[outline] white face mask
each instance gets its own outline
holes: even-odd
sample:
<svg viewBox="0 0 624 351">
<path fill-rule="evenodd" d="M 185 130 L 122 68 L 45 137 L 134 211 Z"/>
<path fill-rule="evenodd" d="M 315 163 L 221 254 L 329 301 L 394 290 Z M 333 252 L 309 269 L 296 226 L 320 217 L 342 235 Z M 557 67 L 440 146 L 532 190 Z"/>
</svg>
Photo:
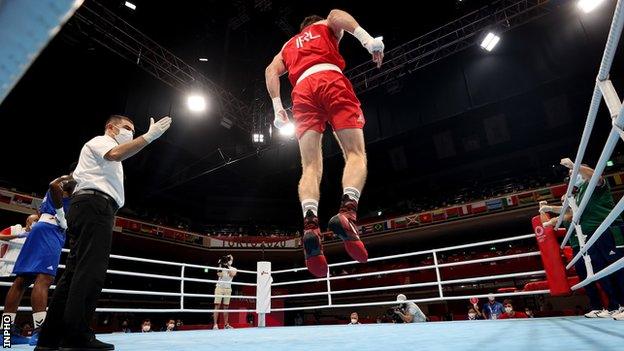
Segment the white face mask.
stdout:
<svg viewBox="0 0 624 351">
<path fill-rule="evenodd" d="M 511 308 L 513 307 L 505 307 L 506 314 L 507 313 L 511 313 L 513 309 Z"/>
<path fill-rule="evenodd" d="M 580 174 L 578 174 L 574 185 L 578 188 L 584 183 L 584 180 Z"/>
<path fill-rule="evenodd" d="M 357 324 L 358 320 L 359 319 L 351 318 L 351 323 L 353 324 Z"/>
<path fill-rule="evenodd" d="M 169 330 L 173 330 L 175 326 L 175 324 L 168 324 L 168 328 Z"/>
<path fill-rule="evenodd" d="M 119 129 L 119 132 L 114 138 L 120 145 L 129 142 L 133 140 L 133 133 L 130 131 L 126 129 L 120 127 L 116 127 Z"/>
<path fill-rule="evenodd" d="M 151 328 L 151 326 L 147 325 L 146 325 L 142 327 L 143 332 L 149 332 Z"/>
<path fill-rule="evenodd" d="M 470 319 L 474 319 L 476 316 L 476 314 L 474 313 L 469 313 L 468 315 Z"/>
</svg>

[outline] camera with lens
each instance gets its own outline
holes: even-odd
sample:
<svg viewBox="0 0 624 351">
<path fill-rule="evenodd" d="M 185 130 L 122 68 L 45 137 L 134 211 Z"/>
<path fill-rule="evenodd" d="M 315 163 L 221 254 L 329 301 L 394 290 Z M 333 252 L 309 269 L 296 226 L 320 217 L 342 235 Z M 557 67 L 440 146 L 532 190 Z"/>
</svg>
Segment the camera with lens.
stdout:
<svg viewBox="0 0 624 351">
<path fill-rule="evenodd" d="M 230 268 L 233 261 L 233 256 L 230 254 L 222 257 L 218 259 L 218 264 L 220 268 Z"/>
<path fill-rule="evenodd" d="M 385 312 L 385 317 L 395 323 L 403 323 L 403 321 L 401 317 L 395 312 L 400 312 L 404 314 L 405 314 L 405 310 L 402 305 L 397 305 L 390 308 Z"/>
</svg>

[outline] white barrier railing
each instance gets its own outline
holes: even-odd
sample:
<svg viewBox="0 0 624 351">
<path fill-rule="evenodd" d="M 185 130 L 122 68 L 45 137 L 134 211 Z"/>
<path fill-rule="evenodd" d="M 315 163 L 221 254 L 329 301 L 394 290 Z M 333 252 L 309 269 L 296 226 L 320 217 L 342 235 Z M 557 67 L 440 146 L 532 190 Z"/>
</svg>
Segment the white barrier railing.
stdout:
<svg viewBox="0 0 624 351">
<path fill-rule="evenodd" d="M 575 231 L 578 238 L 580 249 L 565 269 L 569 269 L 582 257 L 586 266 L 587 276 L 582 282 L 573 286 L 573 291 L 624 267 L 624 260 L 619 260 L 597 273 L 593 272 L 591 259 L 587 252 L 608 229 L 624 210 L 624 197 L 619 201 L 611 212 L 594 232 L 589 240 L 585 242 L 587 236 L 583 233 L 580 223 L 580 219 L 590 200 L 597 185 L 605 180 L 601 178 L 605 168 L 619 140 L 624 138 L 624 110 L 620 99 L 610 79 L 609 74 L 620 39 L 624 23 L 624 0 L 618 0 L 615 10 L 596 81 L 585 126 L 577 153 L 560 215 L 556 225 L 557 229 L 561 225 L 569 206 L 572 213 L 572 219 L 561 245 L 562 249 L 566 244 Z M 575 198 L 572 194 L 575 181 L 579 172 L 596 116 L 603 98 L 611 116 L 612 127 L 603 149 L 582 197 L 580 204 L 576 204 Z"/>
</svg>

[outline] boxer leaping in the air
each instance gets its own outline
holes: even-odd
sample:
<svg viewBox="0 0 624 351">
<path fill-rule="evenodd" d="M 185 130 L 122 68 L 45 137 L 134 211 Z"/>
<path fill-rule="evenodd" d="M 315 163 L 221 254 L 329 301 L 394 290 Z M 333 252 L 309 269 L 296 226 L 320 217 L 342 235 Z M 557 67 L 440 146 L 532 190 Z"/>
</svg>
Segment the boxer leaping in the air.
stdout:
<svg viewBox="0 0 624 351">
<path fill-rule="evenodd" d="M 266 81 L 269 94 L 272 99 L 275 115 L 274 125 L 281 129 L 289 123 L 288 116 L 280 100 L 280 76 L 287 72 L 292 86 L 293 118 L 299 143 L 302 163 L 302 174 L 298 189 L 304 217 L 304 231 L 303 242 L 306 265 L 311 273 L 320 278 L 327 275 L 327 262 L 323 253 L 317 214 L 319 197 L 319 188 L 322 175 L 322 162 L 321 139 L 327 123 L 331 125 L 344 154 L 345 164 L 342 182 L 344 190 L 339 213 L 330 219 L 329 228 L 344 241 L 345 249 L 352 258 L 360 262 L 367 262 L 368 254 L 359 237 L 355 223 L 358 203 L 366 178 L 367 164 L 363 134 L 364 118 L 359 102 L 349 81 L 342 73 L 345 63 L 337 48 L 345 30 L 356 37 L 369 52 L 379 68 L 382 62 L 384 45 L 381 38 L 373 38 L 362 28 L 350 14 L 340 10 L 332 10 L 326 19 L 318 16 L 306 17 L 299 28 L 301 32 L 288 41 L 266 69 Z"/>
</svg>

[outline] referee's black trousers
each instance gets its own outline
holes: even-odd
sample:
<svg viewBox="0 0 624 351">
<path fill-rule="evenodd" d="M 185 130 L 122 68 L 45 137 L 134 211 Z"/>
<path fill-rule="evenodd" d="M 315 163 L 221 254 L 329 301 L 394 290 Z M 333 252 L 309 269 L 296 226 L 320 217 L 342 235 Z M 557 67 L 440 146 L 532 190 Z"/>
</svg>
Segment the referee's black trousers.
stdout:
<svg viewBox="0 0 624 351">
<path fill-rule="evenodd" d="M 69 242 L 70 252 L 66 261 L 66 268 L 55 289 L 39 338 L 38 345 L 48 347 L 69 346 L 79 346 L 94 338 L 94 334 L 89 326 L 95 310 L 97 301 L 103 287 L 110 254 L 114 220 L 117 209 L 114 202 L 98 195 L 79 195 L 72 198 L 70 209 L 67 215 L 68 226 L 67 235 Z"/>
</svg>

